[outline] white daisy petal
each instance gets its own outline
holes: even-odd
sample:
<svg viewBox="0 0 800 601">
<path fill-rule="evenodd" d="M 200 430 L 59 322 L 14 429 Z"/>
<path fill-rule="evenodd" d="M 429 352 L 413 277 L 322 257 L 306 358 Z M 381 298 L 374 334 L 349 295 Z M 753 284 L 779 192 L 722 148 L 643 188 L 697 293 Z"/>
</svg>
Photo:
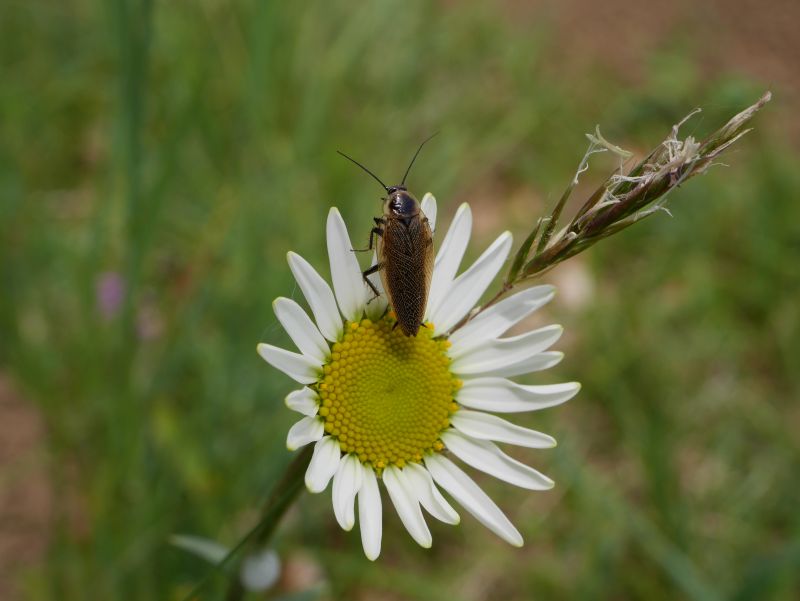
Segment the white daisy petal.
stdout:
<svg viewBox="0 0 800 601">
<path fill-rule="evenodd" d="M 386 310 L 388 304 L 386 294 L 385 294 L 379 272 L 367 276 L 372 283 L 379 292 L 379 296 L 375 296 L 372 290 L 369 290 L 367 294 L 366 315 L 371 321 L 376 321 L 382 317 Z M 371 265 L 377 264 L 377 254 L 373 253 Z"/>
<path fill-rule="evenodd" d="M 417 496 L 415 495 L 402 470 L 390 465 L 383 472 L 383 480 L 392 501 L 402 522 L 414 540 L 421 546 L 425 548 L 430 548 L 432 544 L 432 537 L 422 514 Z"/>
<path fill-rule="evenodd" d="M 308 467 L 305 476 L 305 484 L 309 491 L 313 493 L 318 493 L 324 490 L 336 472 L 339 466 L 341 454 L 339 443 L 335 439 L 330 436 L 323 436 L 316 444 Z"/>
<path fill-rule="evenodd" d="M 461 405 L 474 409 L 489 411 L 499 413 L 515 413 L 533 411 L 547 408 L 558 405 L 567 401 L 575 396 L 582 386 L 576 382 L 547 385 L 521 385 L 505 378 L 495 377 L 482 377 L 471 379 L 465 379 L 462 386 L 456 394 L 455 400 Z"/>
<path fill-rule="evenodd" d="M 435 232 L 436 227 L 437 209 L 437 203 L 435 198 L 432 194 L 428 192 L 423 197 L 420 204 L 423 213 L 428 219 L 429 225 L 432 232 Z"/>
<path fill-rule="evenodd" d="M 366 557 L 373 562 L 380 555 L 382 534 L 382 504 L 376 476 L 372 468 L 367 466 L 361 466 L 362 474 L 362 485 L 358 495 L 358 509 L 362 544 Z"/>
<path fill-rule="evenodd" d="M 288 408 L 307 416 L 313 416 L 317 414 L 319 406 L 319 398 L 316 392 L 307 387 L 291 392 L 285 399 L 285 403 Z"/>
<path fill-rule="evenodd" d="M 436 311 L 448 292 L 463 257 L 470 238 L 472 219 L 471 210 L 467 204 L 462 204 L 457 211 L 452 223 L 436 256 L 432 280 L 428 298 L 428 304 L 426 312 L 426 320 L 430 320 L 430 316 Z"/>
<path fill-rule="evenodd" d="M 522 359 L 514 363 L 510 363 L 506 365 L 493 365 L 485 367 L 481 365 L 474 366 L 470 366 L 469 369 L 463 367 L 459 369 L 453 368 L 452 371 L 459 375 L 485 375 L 511 377 L 543 370 L 547 369 L 559 363 L 563 358 L 563 353 L 554 351 L 538 353 Z"/>
<path fill-rule="evenodd" d="M 351 530 L 355 523 L 355 511 L 354 506 L 355 498 L 362 485 L 362 471 L 360 462 L 354 455 L 348 454 L 341 459 L 333 479 L 332 496 L 334 513 L 338 523 L 345 531 Z"/>
<path fill-rule="evenodd" d="M 489 441 L 473 439 L 451 429 L 441 434 L 441 439 L 450 451 L 467 464 L 490 475 L 514 485 L 531 490 L 547 490 L 553 487 L 553 481 L 534 469 L 510 457 L 504 453 L 493 443 Z"/>
<path fill-rule="evenodd" d="M 281 371 L 301 384 L 309 384 L 318 380 L 322 367 L 320 363 L 304 355 L 299 354 L 264 343 L 260 343 L 257 347 L 258 352 L 264 360 L 277 369 Z"/>
<path fill-rule="evenodd" d="M 343 326 L 334 295 L 330 287 L 327 283 L 305 259 L 293 252 L 289 252 L 287 257 L 290 268 L 308 303 L 314 315 L 318 327 L 323 336 L 333 342 L 337 341 L 342 331 Z"/>
<path fill-rule="evenodd" d="M 486 495 L 471 478 L 446 457 L 438 454 L 431 454 L 425 457 L 425 464 L 436 483 L 444 489 L 481 523 L 510 544 L 519 547 L 523 545 L 522 536 L 494 502 Z"/>
<path fill-rule="evenodd" d="M 552 299 L 555 294 L 555 287 L 547 285 L 543 285 L 526 289 L 507 298 L 490 307 L 473 318 L 465 325 L 453 333 L 449 338 L 453 346 L 450 350 L 450 355 L 455 358 L 460 356 L 469 350 L 503 334 L 510 328 Z"/>
<path fill-rule="evenodd" d="M 453 281 L 446 294 L 446 299 L 441 302 L 430 315 L 430 320 L 434 323 L 436 335 L 446 332 L 462 319 L 474 306 L 494 279 L 506 260 L 510 251 L 513 239 L 510 232 L 504 232 L 486 250 L 473 265 Z"/>
<path fill-rule="evenodd" d="M 413 488 L 422 506 L 434 517 L 443 522 L 454 525 L 460 523 L 460 518 L 458 514 L 440 493 L 427 470 L 420 465 L 413 463 L 408 463 L 403 470 L 407 477 L 409 483 Z"/>
<path fill-rule="evenodd" d="M 321 439 L 324 434 L 324 426 L 322 421 L 316 417 L 304 417 L 291 427 L 287 435 L 287 448 L 291 451 Z"/>
<path fill-rule="evenodd" d="M 490 340 L 484 344 L 473 348 L 453 359 L 452 370 L 456 373 L 484 373 L 496 368 L 515 364 L 545 350 L 554 344 L 561 336 L 563 332 L 563 327 L 559 325 L 551 325 L 513 337 Z"/>
<path fill-rule="evenodd" d="M 551 448 L 556 446 L 556 440 L 552 437 L 543 433 L 516 425 L 501 418 L 481 412 L 468 410 L 461 408 L 450 419 L 451 424 L 460 432 L 472 438 L 512 444 L 519 446 L 531 448 Z"/>
<path fill-rule="evenodd" d="M 342 314 L 347 320 L 352 322 L 360 320 L 366 303 L 367 288 L 363 281 L 362 274 L 349 237 L 346 226 L 337 208 L 332 207 L 329 212 L 326 231 L 331 274 L 336 298 Z"/>
<path fill-rule="evenodd" d="M 318 329 L 298 303 L 288 298 L 280 297 L 273 302 L 273 309 L 278 319 L 301 353 L 314 359 L 321 364 L 325 362 L 329 354 L 330 350 L 328 345 Z"/>
</svg>

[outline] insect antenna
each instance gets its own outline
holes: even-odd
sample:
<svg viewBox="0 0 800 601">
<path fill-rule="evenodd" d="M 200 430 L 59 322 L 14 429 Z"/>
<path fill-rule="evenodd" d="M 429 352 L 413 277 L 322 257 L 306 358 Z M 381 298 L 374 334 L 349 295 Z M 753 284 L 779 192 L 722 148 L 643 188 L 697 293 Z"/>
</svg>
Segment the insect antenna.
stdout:
<svg viewBox="0 0 800 601">
<path fill-rule="evenodd" d="M 372 172 L 366 167 L 351 157 L 342 152 L 337 149 L 337 153 L 349 160 L 358 166 L 372 177 L 385 189 L 388 194 L 389 188 Z"/>
<path fill-rule="evenodd" d="M 439 134 L 439 132 L 436 132 L 430 136 L 422 142 L 413 157 L 406 171 L 402 181 L 400 185 L 404 186 L 407 177 L 414 163 L 422 148 L 426 143 Z"/>
</svg>

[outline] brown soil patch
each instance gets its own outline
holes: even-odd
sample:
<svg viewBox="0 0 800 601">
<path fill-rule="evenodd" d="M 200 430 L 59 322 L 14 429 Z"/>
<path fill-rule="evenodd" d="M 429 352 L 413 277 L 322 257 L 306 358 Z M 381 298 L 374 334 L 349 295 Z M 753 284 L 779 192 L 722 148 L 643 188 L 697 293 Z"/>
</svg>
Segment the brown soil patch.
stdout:
<svg viewBox="0 0 800 601">
<path fill-rule="evenodd" d="M 0 372 L 0 600 L 13 601 L 23 596 L 19 587 L 19 577 L 26 567 L 37 565 L 43 558 L 47 545 L 52 503 L 52 495 L 46 468 L 45 437 L 44 427 L 37 411 L 16 393 L 8 377 Z"/>
<path fill-rule="evenodd" d="M 800 55 L 800 36 L 796 33 L 800 18 L 800 3 L 795 0 L 710 0 L 706 2 L 675 0 L 669 3 L 633 2 L 626 0 L 543 0 L 534 3 L 506 0 L 507 12 L 518 22 L 552 24 L 554 39 L 562 43 L 557 56 L 548 57 L 554 68 L 569 71 L 605 67 L 633 85 L 644 82 L 653 66 L 650 59 L 655 51 L 681 50 L 692 60 L 700 75 L 713 81 L 716 76 L 736 74 L 762 84 L 776 94 L 771 109 L 777 115 L 769 120 L 786 132 L 794 143 L 800 142 L 800 114 L 792 110 L 800 101 L 800 71 L 797 67 L 797 59 Z"/>
</svg>

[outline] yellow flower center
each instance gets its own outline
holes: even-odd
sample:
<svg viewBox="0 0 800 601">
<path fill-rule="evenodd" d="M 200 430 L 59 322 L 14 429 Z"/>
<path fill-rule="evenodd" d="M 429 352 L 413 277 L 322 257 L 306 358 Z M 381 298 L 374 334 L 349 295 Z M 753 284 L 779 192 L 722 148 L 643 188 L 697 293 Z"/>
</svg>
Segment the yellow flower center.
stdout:
<svg viewBox="0 0 800 601">
<path fill-rule="evenodd" d="M 400 467 L 410 461 L 421 462 L 424 453 L 444 448 L 438 436 L 449 424 L 449 417 L 459 408 L 453 399 L 455 390 L 462 384 L 449 371 L 450 360 L 446 352 L 450 341 L 433 339 L 431 327 L 421 327 L 415 337 L 406 337 L 399 328 L 392 330 L 395 321 L 387 316 L 375 322 L 366 319 L 356 323 L 346 323 L 343 339 L 333 345 L 330 362 L 324 366 L 324 376 L 316 386 L 322 402 L 319 413 L 325 421 L 325 430 L 339 441 L 342 451 L 356 454 L 362 463 L 370 463 L 377 471 L 392 463 Z"/>
</svg>

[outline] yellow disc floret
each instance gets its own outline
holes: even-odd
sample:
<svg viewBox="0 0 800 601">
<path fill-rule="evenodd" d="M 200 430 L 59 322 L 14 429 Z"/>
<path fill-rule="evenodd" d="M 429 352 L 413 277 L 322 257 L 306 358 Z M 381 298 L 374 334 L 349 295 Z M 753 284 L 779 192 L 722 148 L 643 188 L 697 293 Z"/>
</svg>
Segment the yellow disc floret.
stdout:
<svg viewBox="0 0 800 601">
<path fill-rule="evenodd" d="M 362 462 L 369 463 L 378 471 L 390 464 L 402 467 L 408 462 L 420 462 L 425 453 L 443 448 L 439 435 L 449 424 L 449 418 L 459 408 L 454 399 L 454 393 L 461 383 L 449 372 L 448 341 L 433 339 L 433 328 L 420 328 L 415 337 L 406 337 L 399 328 L 392 329 L 395 322 L 390 316 L 375 322 L 368 320 L 346 324 L 342 340 L 333 345 L 330 360 L 323 370 L 323 377 L 316 386 L 322 402 L 318 413 L 325 421 L 325 431 L 339 440 L 342 452 L 356 454 Z"/>
</svg>

